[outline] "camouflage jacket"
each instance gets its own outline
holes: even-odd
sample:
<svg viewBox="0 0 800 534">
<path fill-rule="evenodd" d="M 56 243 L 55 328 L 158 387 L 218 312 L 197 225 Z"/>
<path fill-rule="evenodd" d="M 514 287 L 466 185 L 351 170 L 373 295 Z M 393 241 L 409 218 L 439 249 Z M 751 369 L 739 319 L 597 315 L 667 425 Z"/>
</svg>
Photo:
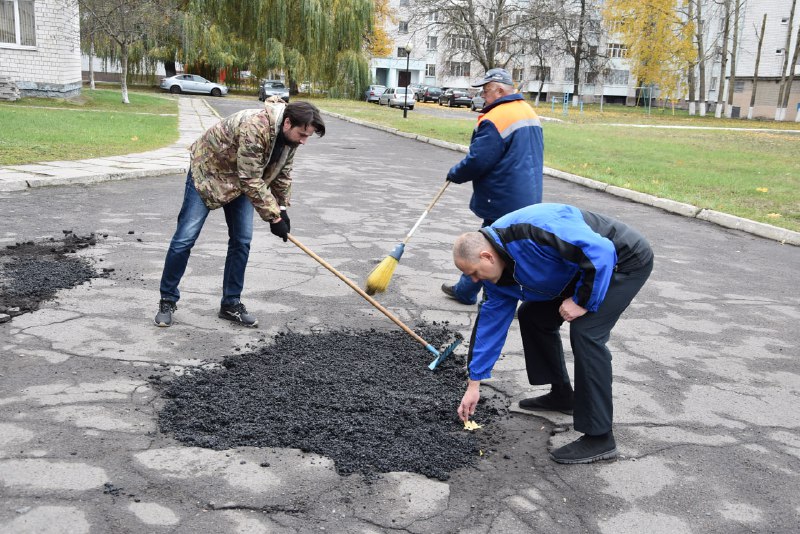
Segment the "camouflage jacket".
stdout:
<svg viewBox="0 0 800 534">
<path fill-rule="evenodd" d="M 279 158 L 274 163 L 269 164 L 273 146 L 282 122 L 285 104 L 276 97 L 268 99 L 263 110 L 255 109 L 242 110 L 224 119 L 210 128 L 190 147 L 191 169 L 195 186 L 208 209 L 216 209 L 230 202 L 243 194 L 247 196 L 262 219 L 269 221 L 281 216 L 279 206 L 289 206 L 291 190 L 291 172 L 295 149 L 285 145 Z"/>
</svg>

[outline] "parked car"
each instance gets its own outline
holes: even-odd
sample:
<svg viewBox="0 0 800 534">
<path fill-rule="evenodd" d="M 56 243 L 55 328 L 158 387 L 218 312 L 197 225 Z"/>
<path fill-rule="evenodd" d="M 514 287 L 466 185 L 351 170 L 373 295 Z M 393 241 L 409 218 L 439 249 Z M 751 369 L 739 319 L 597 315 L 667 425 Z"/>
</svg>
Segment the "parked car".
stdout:
<svg viewBox="0 0 800 534">
<path fill-rule="evenodd" d="M 289 90 L 281 80 L 263 80 L 260 86 L 258 100 L 263 101 L 272 96 L 278 96 L 286 102 L 288 103 L 290 98 Z"/>
<path fill-rule="evenodd" d="M 378 103 L 379 97 L 387 88 L 383 85 L 370 85 L 365 91 L 365 102 L 371 102 Z"/>
<path fill-rule="evenodd" d="M 408 85 L 408 88 L 412 91 L 412 95 L 413 95 L 416 101 L 419 101 L 419 96 L 422 91 L 423 91 L 424 87 L 423 85 L 422 85 L 414 83 Z"/>
<path fill-rule="evenodd" d="M 447 105 L 450 107 L 459 107 L 464 106 L 471 107 L 472 103 L 472 100 L 466 89 L 461 89 L 449 88 L 441 94 L 438 100 L 439 105 Z"/>
<path fill-rule="evenodd" d="M 472 99 L 471 108 L 472 111 L 481 111 L 485 105 L 485 101 L 484 92 L 482 88 Z"/>
<path fill-rule="evenodd" d="M 388 105 L 391 107 L 404 107 L 410 110 L 414 109 L 415 100 L 412 92 L 405 87 L 399 87 L 397 88 L 388 88 L 380 95 L 378 103 L 380 105 Z"/>
<path fill-rule="evenodd" d="M 162 79 L 160 83 L 161 88 L 168 91 L 173 94 L 188 93 L 200 93 L 209 94 L 213 96 L 220 96 L 228 94 L 228 88 L 224 85 L 212 82 L 198 75 L 186 74 L 182 74 Z"/>
<path fill-rule="evenodd" d="M 417 94 L 417 100 L 423 102 L 437 102 L 442 92 L 441 88 L 433 86 L 427 86 L 422 88 L 421 92 Z"/>
</svg>

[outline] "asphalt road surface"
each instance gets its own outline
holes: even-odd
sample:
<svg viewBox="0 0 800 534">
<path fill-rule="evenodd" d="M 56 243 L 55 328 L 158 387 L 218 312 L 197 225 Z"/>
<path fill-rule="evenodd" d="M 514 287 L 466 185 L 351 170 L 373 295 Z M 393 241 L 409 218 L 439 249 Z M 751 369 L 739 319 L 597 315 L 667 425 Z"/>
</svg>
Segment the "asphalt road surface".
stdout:
<svg viewBox="0 0 800 534">
<path fill-rule="evenodd" d="M 800 429 L 799 296 L 793 291 L 800 263 L 800 249 L 660 211 L 551 178 L 545 180 L 545 201 L 569 203 L 620 218 L 647 235 L 656 253 L 656 267 L 649 281 L 615 329 L 610 344 L 614 357 L 615 433 L 622 457 L 616 462 L 574 466 L 554 465 L 546 450 L 577 437 L 569 428 L 572 419 L 560 414 L 523 415 L 514 410 L 517 400 L 543 391 L 526 385 L 519 332 L 512 326 L 503 356 L 482 392 L 512 411 L 480 430 L 487 445 L 476 466 L 458 469 L 446 482 L 407 472 L 390 472 L 373 481 L 338 475 L 330 458 L 296 449 L 240 447 L 221 451 L 182 445 L 155 427 L 163 401 L 148 376 L 161 380 L 220 363 L 223 357 L 266 345 L 280 332 L 396 331 L 392 323 L 291 243 L 282 243 L 257 221 L 243 300 L 262 322 L 258 330 L 241 329 L 216 318 L 227 236 L 222 212 L 212 213 L 192 254 L 174 327 L 162 330 L 152 326 L 164 253 L 176 222 L 185 176 L 171 176 L 82 186 L 55 187 L 0 194 L 1 243 L 46 239 L 68 229 L 80 235 L 105 232 L 109 238 L 79 253 L 100 267 L 115 268 L 111 276 L 64 291 L 37 311 L 0 325 L 0 532 L 301 532 L 664 533 L 796 532 L 800 519 Z M 293 235 L 348 276 L 359 282 L 405 236 L 461 154 L 328 118 L 328 134 L 312 140 L 297 153 L 291 214 Z M 468 210 L 469 186 L 451 187 L 412 239 L 381 302 L 408 323 L 444 321 L 467 336 L 476 310 L 444 298 L 438 287 L 457 278 L 449 248 L 458 233 L 478 227 L 479 221 Z M 209 98 L 222 115 L 260 103 Z M 368 342 L 352 358 L 376 358 Z M 408 356 L 428 364 L 425 351 Z"/>
</svg>

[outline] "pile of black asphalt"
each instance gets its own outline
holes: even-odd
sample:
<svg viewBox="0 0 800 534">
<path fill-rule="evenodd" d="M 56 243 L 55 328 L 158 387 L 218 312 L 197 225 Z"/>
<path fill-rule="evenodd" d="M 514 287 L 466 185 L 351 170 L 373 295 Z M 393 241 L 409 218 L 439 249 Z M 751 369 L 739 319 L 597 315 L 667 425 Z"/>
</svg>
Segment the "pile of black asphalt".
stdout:
<svg viewBox="0 0 800 534">
<path fill-rule="evenodd" d="M 332 458 L 339 475 L 362 474 L 369 478 L 383 472 L 403 471 L 416 473 L 446 481 L 453 470 L 475 465 L 481 455 L 480 433 L 466 431 L 456 412 L 466 385 L 465 361 L 462 355 L 452 355 L 432 371 L 427 367 L 433 356 L 408 335 L 400 331 L 368 330 L 304 334 L 284 333 L 275 336 L 274 342 L 247 353 L 225 357 L 220 367 L 199 368 L 174 379 L 162 392 L 165 403 L 158 416 L 159 428 L 184 444 L 220 450 L 244 446 L 294 448 Z M 417 331 L 434 346 L 441 347 L 461 337 L 442 324 L 417 325 Z M 505 408 L 496 398 L 482 399 L 476 422 L 484 425 L 499 417 Z"/>
<path fill-rule="evenodd" d="M 94 233 L 84 237 L 76 235 L 70 230 L 63 230 L 64 238 L 54 238 L 41 242 L 28 241 L 9 245 L 0 250 L 0 315 L 9 318 L 37 310 L 42 302 L 53 299 L 58 290 L 71 288 L 84 283 L 94 278 L 108 275 L 108 270 L 97 271 L 90 260 L 73 254 L 78 250 L 95 245 L 98 241 Z"/>
</svg>

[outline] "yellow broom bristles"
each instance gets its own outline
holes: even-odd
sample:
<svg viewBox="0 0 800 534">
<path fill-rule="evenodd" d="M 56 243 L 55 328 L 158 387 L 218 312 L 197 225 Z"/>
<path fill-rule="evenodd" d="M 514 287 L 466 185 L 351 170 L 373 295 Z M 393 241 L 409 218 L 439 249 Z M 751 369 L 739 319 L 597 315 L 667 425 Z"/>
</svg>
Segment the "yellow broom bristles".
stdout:
<svg viewBox="0 0 800 534">
<path fill-rule="evenodd" d="M 384 292 L 387 288 L 390 282 L 394 272 L 398 264 L 398 260 L 391 256 L 387 256 L 375 267 L 369 275 L 366 281 L 366 290 L 367 294 L 372 295 L 378 292 Z"/>
</svg>

